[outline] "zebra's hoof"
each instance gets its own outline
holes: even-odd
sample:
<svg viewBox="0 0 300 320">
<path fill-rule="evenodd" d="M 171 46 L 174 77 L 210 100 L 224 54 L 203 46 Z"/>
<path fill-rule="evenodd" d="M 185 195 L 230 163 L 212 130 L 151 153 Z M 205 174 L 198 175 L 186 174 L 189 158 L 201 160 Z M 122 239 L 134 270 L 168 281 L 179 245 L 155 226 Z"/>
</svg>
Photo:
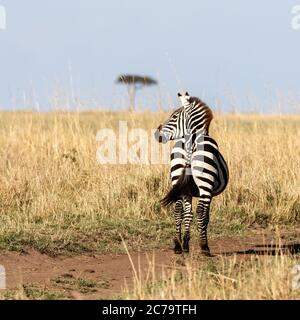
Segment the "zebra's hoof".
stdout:
<svg viewBox="0 0 300 320">
<path fill-rule="evenodd" d="M 176 254 L 182 254 L 183 253 L 182 249 L 176 249 L 175 247 L 174 252 Z"/>
<path fill-rule="evenodd" d="M 189 253 L 189 245 L 190 237 L 187 235 L 184 236 L 183 245 L 183 250 L 185 253 Z"/>
<path fill-rule="evenodd" d="M 184 241 L 183 246 L 183 250 L 185 253 L 189 253 L 189 243 L 185 243 Z"/>
<path fill-rule="evenodd" d="M 210 250 L 208 246 L 207 242 L 201 243 L 200 241 L 200 245 L 201 253 L 203 256 L 211 257 L 212 255 L 210 254 Z"/>
<path fill-rule="evenodd" d="M 174 253 L 177 254 L 182 254 L 182 252 L 183 252 L 181 243 L 178 239 L 174 239 L 174 245 L 175 245 L 174 249 Z"/>
<path fill-rule="evenodd" d="M 201 255 L 207 257 L 212 257 L 212 253 L 211 255 L 209 248 L 208 250 L 201 250 Z"/>
</svg>

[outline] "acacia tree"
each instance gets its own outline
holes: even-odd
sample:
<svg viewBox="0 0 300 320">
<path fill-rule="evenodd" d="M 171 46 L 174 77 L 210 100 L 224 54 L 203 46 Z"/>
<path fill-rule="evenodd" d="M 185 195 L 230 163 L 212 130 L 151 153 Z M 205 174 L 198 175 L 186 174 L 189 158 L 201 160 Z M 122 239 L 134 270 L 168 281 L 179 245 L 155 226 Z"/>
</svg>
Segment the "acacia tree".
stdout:
<svg viewBox="0 0 300 320">
<path fill-rule="evenodd" d="M 124 75 L 120 75 L 117 79 L 117 83 L 125 84 L 127 88 L 129 99 L 129 110 L 134 112 L 135 108 L 135 99 L 136 91 L 144 86 L 157 85 L 157 81 L 154 79 L 150 77 L 146 76 L 133 75 L 127 74 L 122 74 Z"/>
</svg>

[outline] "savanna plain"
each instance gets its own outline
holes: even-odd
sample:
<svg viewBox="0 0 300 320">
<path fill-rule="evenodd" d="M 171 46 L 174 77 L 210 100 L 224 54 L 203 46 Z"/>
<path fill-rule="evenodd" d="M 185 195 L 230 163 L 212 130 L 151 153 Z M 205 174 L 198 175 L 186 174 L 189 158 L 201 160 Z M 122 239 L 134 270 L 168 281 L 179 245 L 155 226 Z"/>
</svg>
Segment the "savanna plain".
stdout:
<svg viewBox="0 0 300 320">
<path fill-rule="evenodd" d="M 159 202 L 170 188 L 169 164 L 98 164 L 96 154 L 101 144 L 96 138 L 98 130 L 105 128 L 113 129 L 118 139 L 119 121 L 127 121 L 128 129 L 141 128 L 148 132 L 150 141 L 151 131 L 166 119 L 170 112 L 128 112 L 124 111 L 58 112 L 45 113 L 25 112 L 0 112 L 0 264 L 6 266 L 6 290 L 0 290 L 0 299 L 257 299 L 300 299 L 299 275 L 295 266 L 300 265 L 300 115 L 215 114 L 209 133 L 217 142 L 230 170 L 229 184 L 225 192 L 213 199 L 208 234 L 213 257 L 201 257 L 197 245 L 197 230 L 193 221 L 191 253 L 183 255 L 173 255 L 172 244 L 175 230 L 172 209 L 162 207 Z"/>
</svg>

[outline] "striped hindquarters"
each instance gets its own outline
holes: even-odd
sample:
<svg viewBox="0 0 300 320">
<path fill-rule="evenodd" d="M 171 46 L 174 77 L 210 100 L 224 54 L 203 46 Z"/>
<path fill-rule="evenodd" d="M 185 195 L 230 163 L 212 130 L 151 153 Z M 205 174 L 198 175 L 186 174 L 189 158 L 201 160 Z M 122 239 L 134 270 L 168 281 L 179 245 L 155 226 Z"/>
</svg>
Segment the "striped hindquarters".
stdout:
<svg viewBox="0 0 300 320">
<path fill-rule="evenodd" d="M 192 179 L 190 179 L 191 185 L 185 193 L 187 195 L 191 195 L 198 198 L 200 196 L 199 189 L 200 189 L 203 196 L 216 196 L 222 192 L 226 188 L 228 181 L 228 177 L 229 177 L 227 165 L 223 157 L 219 151 L 218 146 L 214 139 L 208 136 L 201 136 L 195 144 L 192 158 L 191 171 L 186 168 L 185 171 L 185 175 L 192 174 Z M 172 186 L 176 185 L 176 184 L 183 173 L 186 165 L 186 153 L 184 145 L 184 139 L 176 141 L 171 153 L 171 176 Z"/>
<path fill-rule="evenodd" d="M 195 183 L 201 191 L 201 196 L 209 195 L 215 196 L 221 193 L 226 188 L 228 181 L 229 176 L 227 164 L 218 149 L 218 146 L 215 140 L 208 136 L 200 136 L 195 145 L 195 149 L 193 153 L 192 162 L 192 173 Z"/>
</svg>

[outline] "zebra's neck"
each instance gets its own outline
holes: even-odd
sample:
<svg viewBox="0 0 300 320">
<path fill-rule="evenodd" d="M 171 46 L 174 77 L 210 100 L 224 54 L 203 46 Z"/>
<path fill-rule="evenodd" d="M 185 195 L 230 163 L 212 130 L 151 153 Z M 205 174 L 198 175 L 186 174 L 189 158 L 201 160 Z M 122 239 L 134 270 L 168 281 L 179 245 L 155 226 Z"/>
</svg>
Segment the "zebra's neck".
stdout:
<svg viewBox="0 0 300 320">
<path fill-rule="evenodd" d="M 209 127 L 211 121 L 213 117 L 212 112 L 208 106 L 203 102 L 199 99 L 195 98 L 191 98 L 193 99 L 189 106 L 185 107 L 185 118 L 186 116 L 185 126 L 186 134 L 207 135 L 208 135 Z"/>
</svg>

